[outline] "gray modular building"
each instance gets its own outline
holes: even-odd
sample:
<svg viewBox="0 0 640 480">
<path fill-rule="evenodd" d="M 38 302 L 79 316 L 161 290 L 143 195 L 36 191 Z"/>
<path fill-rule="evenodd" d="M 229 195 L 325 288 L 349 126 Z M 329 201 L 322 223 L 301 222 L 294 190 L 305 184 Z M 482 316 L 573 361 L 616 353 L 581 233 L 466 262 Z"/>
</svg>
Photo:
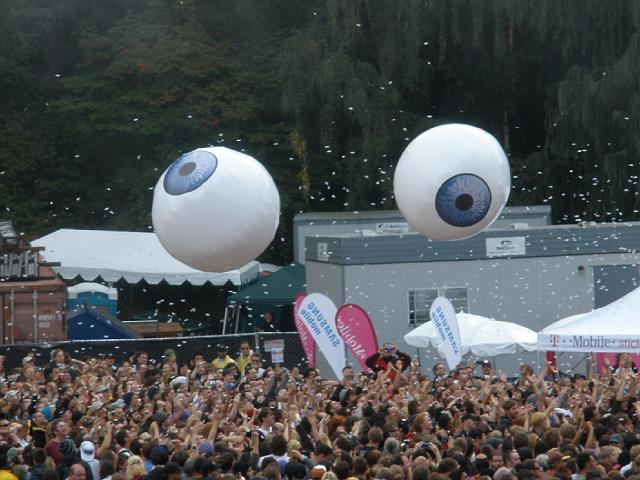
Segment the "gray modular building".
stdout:
<svg viewBox="0 0 640 480">
<path fill-rule="evenodd" d="M 293 221 L 294 239 L 294 262 L 305 264 L 305 238 L 337 234 L 356 234 L 360 235 L 416 233 L 398 210 L 389 210 L 387 211 L 338 212 L 320 212 L 300 213 L 295 216 Z M 549 206 L 523 206 L 519 207 L 506 207 L 501 214 L 489 228 L 524 228 L 534 226 L 550 225 L 551 221 L 551 210 Z"/>
<path fill-rule="evenodd" d="M 345 303 L 355 303 L 366 309 L 372 318 L 380 342 L 391 341 L 408 353 L 419 356 L 425 368 L 431 367 L 437 358 L 435 351 L 418 351 L 402 342 L 405 334 L 428 319 L 429 306 L 436 296 L 443 295 L 450 299 L 456 309 L 501 320 L 519 323 L 536 331 L 565 316 L 589 311 L 607 304 L 635 288 L 640 282 L 640 223 L 626 223 L 553 226 L 543 223 L 539 225 L 496 226 L 467 239 L 449 242 L 431 241 L 417 234 L 337 234 L 306 237 L 306 261 L 307 291 L 325 293 L 339 306 Z M 536 353 L 504 355 L 495 359 L 496 368 L 515 374 L 520 361 L 540 366 L 540 355 Z M 578 371 L 585 369 L 584 355 L 564 354 L 559 359 L 560 368 Z"/>
</svg>

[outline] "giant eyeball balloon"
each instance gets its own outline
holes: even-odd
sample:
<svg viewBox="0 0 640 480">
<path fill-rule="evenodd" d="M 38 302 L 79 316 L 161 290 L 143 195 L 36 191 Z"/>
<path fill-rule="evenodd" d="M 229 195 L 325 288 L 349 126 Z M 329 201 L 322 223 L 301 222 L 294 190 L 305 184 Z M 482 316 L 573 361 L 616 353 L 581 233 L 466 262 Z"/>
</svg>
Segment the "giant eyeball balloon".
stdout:
<svg viewBox="0 0 640 480">
<path fill-rule="evenodd" d="M 181 156 L 162 174 L 155 188 L 152 211 L 153 226 L 162 245 L 173 257 L 191 267 L 203 271 L 226 271 L 241 267 L 261 254 L 273 240 L 279 222 L 280 202 L 278 191 L 269 173 L 257 160 L 245 154 L 224 147 L 199 148 Z"/>
<path fill-rule="evenodd" d="M 461 124 L 448 124 L 433 128 L 421 134 L 409 144 L 401 156 L 394 175 L 394 192 L 398 207 L 410 225 L 423 235 L 434 240 L 456 240 L 474 235 L 492 223 L 500 213 L 507 201 L 510 189 L 510 171 L 507 157 L 496 139 L 488 133 L 478 128 Z"/>
</svg>

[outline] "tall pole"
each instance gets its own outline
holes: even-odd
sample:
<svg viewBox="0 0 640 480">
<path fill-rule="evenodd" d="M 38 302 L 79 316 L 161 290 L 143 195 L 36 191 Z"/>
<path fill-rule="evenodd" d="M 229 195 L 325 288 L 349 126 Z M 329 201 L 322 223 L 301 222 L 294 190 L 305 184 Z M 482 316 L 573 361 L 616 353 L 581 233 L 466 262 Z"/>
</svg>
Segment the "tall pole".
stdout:
<svg viewBox="0 0 640 480">
<path fill-rule="evenodd" d="M 34 333 L 34 342 L 37 343 L 39 342 L 39 326 L 38 322 L 37 301 L 38 296 L 36 288 L 34 290 L 32 295 L 33 303 L 33 313 L 34 325 L 33 329 Z"/>
<path fill-rule="evenodd" d="M 15 296 L 14 289 L 11 289 L 10 300 L 10 313 L 11 335 L 11 344 L 15 344 L 15 316 L 14 312 L 15 306 Z"/>
</svg>

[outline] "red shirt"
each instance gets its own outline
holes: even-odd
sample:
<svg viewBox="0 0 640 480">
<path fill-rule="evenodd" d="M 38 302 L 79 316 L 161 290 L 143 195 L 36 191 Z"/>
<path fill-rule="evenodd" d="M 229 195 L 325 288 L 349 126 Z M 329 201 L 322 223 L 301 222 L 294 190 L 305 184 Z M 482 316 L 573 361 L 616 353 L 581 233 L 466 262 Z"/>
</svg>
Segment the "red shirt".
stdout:
<svg viewBox="0 0 640 480">
<path fill-rule="evenodd" d="M 47 443 L 44 448 L 44 449 L 48 456 L 52 457 L 52 458 L 57 466 L 64 460 L 64 455 L 60 452 L 59 448 L 60 442 L 54 439 L 50 439 Z"/>
</svg>

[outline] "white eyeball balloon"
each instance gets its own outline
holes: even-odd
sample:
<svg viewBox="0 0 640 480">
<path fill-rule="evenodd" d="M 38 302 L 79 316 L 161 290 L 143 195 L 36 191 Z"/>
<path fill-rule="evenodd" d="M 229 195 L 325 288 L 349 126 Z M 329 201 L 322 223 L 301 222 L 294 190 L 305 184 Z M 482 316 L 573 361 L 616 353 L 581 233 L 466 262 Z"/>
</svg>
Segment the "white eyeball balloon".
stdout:
<svg viewBox="0 0 640 480">
<path fill-rule="evenodd" d="M 226 271 L 241 267 L 261 254 L 273 240 L 279 222 L 280 204 L 279 194 L 271 176 L 257 160 L 245 154 L 223 147 L 199 148 L 180 156 L 161 176 L 155 188 L 152 211 L 153 226 L 162 245 L 176 259 L 195 269 L 216 272 Z"/>
<path fill-rule="evenodd" d="M 434 240 L 458 240 L 474 235 L 492 223 L 500 213 L 507 201 L 510 189 L 510 171 L 507 157 L 497 140 L 490 134 L 478 128 L 461 124 L 448 124 L 433 128 L 421 134 L 409 144 L 401 156 L 394 175 L 394 193 L 399 208 L 410 225 L 423 235 Z"/>
</svg>

